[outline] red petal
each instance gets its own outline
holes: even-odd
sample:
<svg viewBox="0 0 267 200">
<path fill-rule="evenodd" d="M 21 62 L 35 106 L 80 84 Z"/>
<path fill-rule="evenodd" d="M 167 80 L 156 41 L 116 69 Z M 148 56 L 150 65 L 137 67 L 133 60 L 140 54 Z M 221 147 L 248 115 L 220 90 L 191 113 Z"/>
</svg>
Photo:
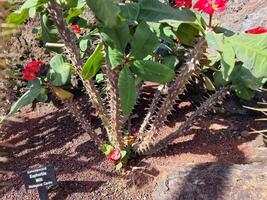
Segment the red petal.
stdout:
<svg viewBox="0 0 267 200">
<path fill-rule="evenodd" d="M 245 31 L 245 33 L 252 34 L 260 34 L 267 33 L 267 29 L 263 27 L 260 26 L 252 29 L 250 29 Z"/>
<path fill-rule="evenodd" d="M 31 80 L 35 80 L 36 78 L 36 77 L 35 73 L 30 71 L 25 70 L 21 73 L 23 73 L 23 78 L 26 80 L 30 81 Z"/>
</svg>

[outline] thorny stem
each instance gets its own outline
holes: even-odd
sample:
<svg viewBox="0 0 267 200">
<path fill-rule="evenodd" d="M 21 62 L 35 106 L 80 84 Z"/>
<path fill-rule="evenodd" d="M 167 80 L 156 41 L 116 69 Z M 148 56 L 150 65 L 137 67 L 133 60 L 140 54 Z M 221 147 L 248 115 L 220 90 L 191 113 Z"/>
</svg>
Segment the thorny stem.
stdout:
<svg viewBox="0 0 267 200">
<path fill-rule="evenodd" d="M 199 117 L 203 116 L 209 111 L 214 108 L 214 107 L 219 101 L 223 101 L 227 94 L 229 94 L 231 87 L 224 87 L 217 91 L 206 100 L 190 117 L 175 131 L 169 134 L 164 138 L 162 139 L 150 148 L 148 152 L 145 152 L 145 154 L 151 154 L 155 153 L 159 151 L 165 147 L 170 143 L 176 139 L 178 137 L 184 134 L 184 132 L 190 128 L 199 118 Z"/>
<path fill-rule="evenodd" d="M 152 103 L 151 103 L 145 118 L 144 119 L 144 120 L 140 127 L 138 134 L 137 134 L 138 136 L 143 134 L 151 119 L 151 118 L 155 111 L 157 107 L 157 105 L 160 99 L 162 92 L 164 88 L 164 85 L 160 85 L 157 89 L 156 93 L 154 95 L 154 99 L 153 97 Z"/>
<path fill-rule="evenodd" d="M 103 142 L 100 138 L 99 138 L 97 134 L 92 128 L 90 125 L 90 123 L 83 115 L 79 109 L 77 109 L 77 105 L 71 100 L 64 100 L 66 101 L 62 101 L 67 108 L 71 115 L 72 114 L 75 118 L 75 119 L 89 135 L 94 142 L 99 146 L 104 143 Z"/>
<path fill-rule="evenodd" d="M 90 97 L 90 100 L 93 105 L 98 113 L 107 132 L 108 134 L 109 130 L 109 124 L 103 102 L 98 91 L 97 90 L 92 80 L 84 80 L 81 74 L 82 69 L 84 61 L 81 57 L 79 48 L 78 47 L 75 38 L 76 38 L 75 34 L 68 29 L 63 19 L 63 14 L 62 10 L 55 0 L 50 0 L 48 6 L 48 11 L 50 14 L 52 18 L 54 23 L 58 30 L 60 35 L 64 42 L 68 51 L 72 54 L 70 57 L 70 59 L 75 68 L 76 72 L 79 76 L 83 82 L 85 88 L 87 92 Z"/>
<path fill-rule="evenodd" d="M 110 131 L 108 135 L 111 143 L 116 149 L 123 149 L 123 145 L 122 126 L 123 118 L 121 110 L 119 95 L 118 81 L 119 77 L 120 70 L 116 69 L 112 70 L 109 65 L 108 67 L 107 65 L 103 67 L 103 73 L 106 77 L 106 82 L 107 86 L 106 87 L 108 95 L 108 99 L 110 107 L 109 110 L 109 115 L 110 121 L 109 123 L 110 127 Z"/>
<path fill-rule="evenodd" d="M 179 74 L 177 74 L 175 79 L 170 86 L 168 93 L 155 117 L 155 119 L 148 134 L 145 138 L 140 138 L 140 141 L 138 142 L 134 145 L 134 149 L 138 152 L 147 151 L 152 144 L 153 146 L 153 143 L 158 133 L 160 128 L 163 126 L 164 122 L 169 114 L 170 114 L 172 109 L 176 102 L 179 98 L 179 95 L 183 93 L 186 88 L 186 86 L 189 82 L 191 79 L 191 77 L 197 69 L 197 65 L 199 61 L 199 60 L 203 53 L 206 46 L 205 41 L 202 37 L 198 42 L 195 47 L 189 55 L 187 60 L 183 66 L 182 69 Z"/>
</svg>

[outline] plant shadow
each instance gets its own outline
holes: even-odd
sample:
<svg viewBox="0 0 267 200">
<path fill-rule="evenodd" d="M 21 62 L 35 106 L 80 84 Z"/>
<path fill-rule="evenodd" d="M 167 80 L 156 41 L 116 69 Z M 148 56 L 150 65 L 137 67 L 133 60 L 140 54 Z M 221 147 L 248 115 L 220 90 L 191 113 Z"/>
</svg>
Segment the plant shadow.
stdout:
<svg viewBox="0 0 267 200">
<path fill-rule="evenodd" d="M 88 190 L 88 193 L 102 185 L 104 181 L 115 175 L 109 168 L 98 170 L 102 162 L 106 162 L 104 156 L 99 152 L 97 147 L 88 134 L 85 133 L 67 112 L 65 108 L 58 110 L 50 110 L 45 114 L 36 112 L 32 112 L 25 114 L 20 118 L 14 118 L 3 127 L 2 134 L 3 140 L 15 145 L 16 147 L 13 152 L 14 158 L 5 163 L 0 163 L 0 178 L 4 184 L 0 184 L 0 198 L 13 189 L 19 190 L 23 185 L 23 181 L 21 176 L 21 172 L 27 169 L 50 165 L 54 165 L 58 179 L 61 186 L 60 189 L 66 193 L 59 193 L 57 197 L 61 195 L 65 196 L 70 194 L 70 192 L 86 192 L 84 190 Z M 88 182 L 80 180 L 72 183 L 73 177 L 69 175 L 74 173 L 84 173 L 85 177 Z M 90 115 L 88 116 L 93 123 L 94 129 L 100 129 L 100 123 L 96 116 Z M 66 190 L 65 187 L 70 188 L 74 187 L 74 190 Z M 102 132 L 98 130 L 98 134 L 102 137 Z M 86 173 L 89 169 L 91 174 Z M 76 190 L 73 185 L 77 184 Z M 82 188 L 79 190 L 79 184 Z M 63 177 L 63 185 L 61 180 Z"/>
</svg>

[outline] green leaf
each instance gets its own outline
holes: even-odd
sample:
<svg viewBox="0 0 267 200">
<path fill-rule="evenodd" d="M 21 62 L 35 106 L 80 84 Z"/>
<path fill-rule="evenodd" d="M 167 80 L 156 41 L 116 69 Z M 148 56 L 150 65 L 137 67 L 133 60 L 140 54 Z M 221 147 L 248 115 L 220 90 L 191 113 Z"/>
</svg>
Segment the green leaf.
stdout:
<svg viewBox="0 0 267 200">
<path fill-rule="evenodd" d="M 188 9 L 179 9 L 173 8 L 170 6 L 166 4 L 162 3 L 157 0 L 141 0 L 140 3 L 140 11 L 139 15 L 138 20 L 144 20 L 150 22 L 188 22 L 186 21 L 191 22 L 196 21 L 196 17 L 194 13 Z"/>
<path fill-rule="evenodd" d="M 137 97 L 137 93 L 135 84 L 135 80 L 132 73 L 129 69 L 130 68 L 123 68 L 120 73 L 118 84 L 119 88 L 119 93 L 122 111 L 125 116 L 129 116 L 131 114 L 132 110 L 133 109 L 136 102 Z"/>
<path fill-rule="evenodd" d="M 206 36 L 206 39 L 208 43 L 209 48 L 219 51 L 222 51 L 223 49 L 224 40 L 224 36 L 221 32 L 221 34 L 217 34 L 213 32 L 207 32 L 205 36 Z"/>
<path fill-rule="evenodd" d="M 48 96 L 45 88 L 43 86 L 40 91 L 40 93 L 36 99 L 37 101 L 42 102 L 46 102 L 48 100 Z"/>
<path fill-rule="evenodd" d="M 63 57 L 61 54 L 57 54 L 51 59 L 50 64 L 50 68 L 49 72 L 47 76 L 48 80 L 55 86 L 61 86 L 66 84 L 69 80 L 70 76 L 71 67 L 67 62 L 66 64 Z"/>
<path fill-rule="evenodd" d="M 83 8 L 85 6 L 86 2 L 86 0 L 56 0 L 58 4 L 59 4 L 64 8 L 66 9 L 75 8 L 73 7 L 78 8 Z"/>
<path fill-rule="evenodd" d="M 217 71 L 213 73 L 214 85 L 215 83 L 216 87 L 219 87 L 227 85 L 227 83 L 223 78 L 222 71 Z"/>
<path fill-rule="evenodd" d="M 59 87 L 52 86 L 52 90 L 55 95 L 56 95 L 58 99 L 63 100 L 61 101 L 72 100 L 74 97 L 74 95 L 70 92 Z"/>
<path fill-rule="evenodd" d="M 137 20 L 140 10 L 140 7 L 138 3 L 128 3 L 124 4 L 121 4 L 119 5 L 121 13 L 122 16 L 126 18 L 129 22 L 133 22 Z"/>
<path fill-rule="evenodd" d="M 94 52 L 87 60 L 83 67 L 82 71 L 82 75 L 84 79 L 88 80 L 95 76 L 97 72 L 98 72 L 101 67 L 102 63 L 104 59 L 103 47 L 103 43 L 99 43 Z"/>
<path fill-rule="evenodd" d="M 174 71 L 167 66 L 162 64 L 150 61 L 136 60 L 138 61 L 134 61 L 132 68 L 133 71 L 144 80 L 147 81 L 155 82 L 160 83 L 165 83 L 169 82 L 173 79 L 175 74 Z"/>
<path fill-rule="evenodd" d="M 32 103 L 33 102 L 35 98 L 37 98 L 41 91 L 41 83 L 40 79 L 36 79 L 36 80 L 29 82 L 31 83 L 28 91 L 21 96 L 12 106 L 9 113 L 8 113 L 7 117 L 10 117 L 20 110 L 23 107 L 27 105 Z"/>
<path fill-rule="evenodd" d="M 57 35 L 57 30 L 52 26 L 52 22 L 48 19 L 47 15 L 43 14 L 41 16 L 41 30 L 42 40 L 44 44 L 49 43 L 56 43 L 59 39 Z M 59 52 L 59 49 L 57 48 L 48 48 L 46 49 L 57 51 L 55 52 Z"/>
<path fill-rule="evenodd" d="M 107 157 L 113 149 L 112 145 L 106 144 L 104 144 L 100 149 L 100 151 L 106 155 Z"/>
<path fill-rule="evenodd" d="M 69 10 L 68 13 L 67 17 L 66 18 L 67 23 L 70 23 L 73 18 L 78 16 L 83 13 L 84 9 L 82 8 L 73 8 Z"/>
<path fill-rule="evenodd" d="M 96 83 L 100 83 L 104 81 L 104 77 L 103 73 L 98 73 L 100 74 L 97 74 L 95 79 Z"/>
<path fill-rule="evenodd" d="M 80 40 L 79 46 L 81 50 L 81 51 L 85 52 L 90 46 L 90 44 L 91 36 L 89 35 L 82 37 Z"/>
<path fill-rule="evenodd" d="M 230 77 L 230 81 L 234 84 L 232 85 L 238 85 L 240 89 L 241 85 L 243 87 L 249 88 L 253 90 L 255 90 L 261 87 L 264 83 L 264 77 L 260 78 L 257 78 L 251 74 L 251 73 L 241 62 L 237 62 L 239 63 L 236 63 L 235 67 Z"/>
<path fill-rule="evenodd" d="M 128 25 L 126 22 L 121 22 L 116 26 L 112 28 L 104 27 L 100 28 L 104 40 L 110 47 L 114 49 L 115 48 L 119 50 L 123 53 L 124 53 L 126 46 L 130 39 L 130 33 Z"/>
<path fill-rule="evenodd" d="M 119 171 L 122 169 L 123 165 L 123 164 L 120 160 L 120 162 L 116 164 L 116 170 Z"/>
<path fill-rule="evenodd" d="M 162 64 L 163 64 L 167 66 L 171 69 L 174 70 L 176 66 L 179 62 L 178 58 L 175 56 L 167 56 L 163 58 Z"/>
<path fill-rule="evenodd" d="M 203 78 L 205 85 L 207 89 L 207 90 L 211 91 L 215 91 L 216 89 L 213 84 L 211 80 L 206 76 L 203 76 Z"/>
<path fill-rule="evenodd" d="M 227 43 L 225 43 L 222 47 L 222 58 L 221 62 L 222 66 L 223 77 L 227 82 L 229 79 L 231 74 L 234 69 L 236 60 L 235 59 L 235 53 L 233 49 L 231 44 Z"/>
<path fill-rule="evenodd" d="M 122 159 L 127 155 L 127 151 L 126 150 L 122 150 L 121 153 L 121 159 Z"/>
<path fill-rule="evenodd" d="M 247 100 L 251 100 L 255 95 L 255 91 L 252 90 L 248 88 L 244 87 L 240 85 L 239 85 L 235 87 L 235 91 L 237 95 L 238 96 L 243 99 Z"/>
<path fill-rule="evenodd" d="M 19 25 L 23 23 L 29 16 L 29 9 L 25 9 L 19 12 L 18 11 L 16 12 L 11 13 L 6 19 L 5 21 L 7 22 L 5 23 Z"/>
<path fill-rule="evenodd" d="M 243 62 L 244 67 L 248 69 L 254 77 L 258 78 L 263 77 L 267 77 L 267 34 L 241 34 L 239 35 L 234 35 L 230 37 L 226 37 L 225 40 L 231 44 L 235 52 L 236 56 L 239 61 Z"/>
<path fill-rule="evenodd" d="M 87 3 L 98 19 L 104 23 L 106 27 L 107 27 L 111 28 L 116 26 L 118 24 L 119 20 L 118 21 L 119 11 L 120 13 L 119 7 L 115 4 L 113 0 L 87 0 Z"/>
<path fill-rule="evenodd" d="M 120 50 L 110 48 L 109 46 L 108 49 L 108 57 L 111 65 L 111 69 L 115 69 L 115 68 L 123 63 L 124 59 L 124 54 L 119 51 Z"/>
<path fill-rule="evenodd" d="M 177 36 L 181 42 L 183 44 L 191 46 L 194 45 L 195 41 L 195 37 L 199 34 L 199 30 L 190 24 L 184 23 L 183 23 L 179 25 L 177 32 Z"/>
<path fill-rule="evenodd" d="M 144 58 L 149 54 L 153 52 L 157 46 L 159 42 L 157 37 L 156 36 L 150 29 L 148 25 L 144 22 L 140 23 L 137 28 L 133 37 L 132 46 L 132 54 L 134 58 L 138 59 L 142 59 Z"/>
</svg>

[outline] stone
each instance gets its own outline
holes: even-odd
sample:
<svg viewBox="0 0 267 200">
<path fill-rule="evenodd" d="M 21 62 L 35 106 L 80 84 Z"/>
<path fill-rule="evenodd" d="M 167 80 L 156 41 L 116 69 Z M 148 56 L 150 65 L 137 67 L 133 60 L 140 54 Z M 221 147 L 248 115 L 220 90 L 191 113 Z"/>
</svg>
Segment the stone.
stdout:
<svg viewBox="0 0 267 200">
<path fill-rule="evenodd" d="M 267 162 L 258 162 L 256 163 L 241 165 L 228 165 L 221 163 L 190 164 L 179 166 L 163 180 L 158 182 L 152 195 L 154 200 L 195 200 L 193 199 L 202 200 L 254 200 L 263 200 L 267 199 Z"/>
</svg>

